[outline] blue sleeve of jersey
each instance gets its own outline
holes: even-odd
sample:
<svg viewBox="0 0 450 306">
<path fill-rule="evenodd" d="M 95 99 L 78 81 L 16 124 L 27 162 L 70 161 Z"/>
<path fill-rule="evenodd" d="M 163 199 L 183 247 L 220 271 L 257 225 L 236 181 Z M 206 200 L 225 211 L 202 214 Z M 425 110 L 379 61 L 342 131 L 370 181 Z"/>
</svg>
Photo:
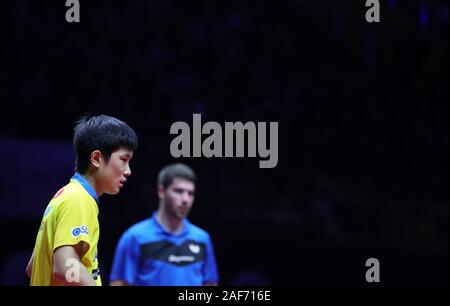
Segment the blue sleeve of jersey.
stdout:
<svg viewBox="0 0 450 306">
<path fill-rule="evenodd" d="M 133 285 L 138 274 L 139 252 L 139 246 L 137 242 L 133 236 L 128 233 L 122 235 L 116 249 L 110 276 L 110 281 L 121 280 L 125 281 L 132 285 Z"/>
<path fill-rule="evenodd" d="M 210 238 L 208 235 L 208 239 L 206 245 L 206 254 L 205 263 L 203 267 L 203 283 L 218 283 L 219 279 L 218 272 L 215 255 L 213 246 Z"/>
</svg>

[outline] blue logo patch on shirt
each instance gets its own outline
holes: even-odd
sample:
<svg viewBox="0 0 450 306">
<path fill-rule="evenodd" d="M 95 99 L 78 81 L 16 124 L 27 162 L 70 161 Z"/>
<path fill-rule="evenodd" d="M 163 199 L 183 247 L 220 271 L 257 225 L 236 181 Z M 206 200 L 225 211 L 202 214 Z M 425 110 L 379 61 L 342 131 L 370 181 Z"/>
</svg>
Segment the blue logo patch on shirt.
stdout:
<svg viewBox="0 0 450 306">
<path fill-rule="evenodd" d="M 85 225 L 81 225 L 81 226 L 73 228 L 72 231 L 72 236 L 75 237 L 76 237 L 82 234 L 87 235 L 88 235 L 88 227 Z"/>
</svg>

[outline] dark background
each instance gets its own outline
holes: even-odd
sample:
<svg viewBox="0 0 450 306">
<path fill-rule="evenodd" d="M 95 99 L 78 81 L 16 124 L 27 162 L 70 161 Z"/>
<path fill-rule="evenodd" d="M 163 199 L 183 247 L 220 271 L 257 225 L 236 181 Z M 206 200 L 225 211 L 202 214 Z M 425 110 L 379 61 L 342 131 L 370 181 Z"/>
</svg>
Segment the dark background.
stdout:
<svg viewBox="0 0 450 306">
<path fill-rule="evenodd" d="M 325 285 L 365 285 L 366 258 L 378 257 L 381 267 L 381 285 L 448 285 L 448 1 L 381 1 L 381 22 L 369 24 L 365 19 L 365 1 L 81 1 L 81 23 L 65 22 L 65 1 L 20 1 L 2 2 L 0 64 L 0 228 L 1 235 L 0 270 L 2 284 L 26 284 L 24 269 L 32 250 L 42 214 L 50 198 L 73 175 L 72 131 L 75 121 L 84 113 L 113 115 L 129 123 L 138 133 L 140 146 L 132 162 L 133 175 L 118 197 L 102 196 L 100 207 L 101 237 L 99 247 L 103 282 L 107 285 L 114 249 L 120 236 L 126 228 L 150 215 L 157 207 L 156 174 L 168 162 L 181 161 L 193 166 L 199 177 L 197 198 L 189 220 L 210 232 L 214 243 L 222 284 Z M 275 121 L 279 122 L 279 163 L 275 169 L 258 169 L 258 158 L 171 158 L 169 147 L 173 136 L 168 133 L 172 123 L 181 120 L 191 124 L 193 113 L 202 113 L 202 122 L 211 121 Z"/>
</svg>

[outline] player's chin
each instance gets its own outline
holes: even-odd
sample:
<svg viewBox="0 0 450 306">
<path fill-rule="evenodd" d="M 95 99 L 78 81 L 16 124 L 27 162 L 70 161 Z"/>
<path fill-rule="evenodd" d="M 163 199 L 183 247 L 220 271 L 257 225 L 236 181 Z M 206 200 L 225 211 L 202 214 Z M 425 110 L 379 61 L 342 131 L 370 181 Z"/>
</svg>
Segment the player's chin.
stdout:
<svg viewBox="0 0 450 306">
<path fill-rule="evenodd" d="M 117 188 L 110 188 L 112 189 L 107 192 L 106 193 L 110 195 L 115 195 L 119 193 L 120 191 L 120 187 L 115 187 Z"/>
<path fill-rule="evenodd" d="M 187 212 L 178 212 L 177 217 L 180 219 L 186 218 L 187 217 L 189 213 Z"/>
</svg>

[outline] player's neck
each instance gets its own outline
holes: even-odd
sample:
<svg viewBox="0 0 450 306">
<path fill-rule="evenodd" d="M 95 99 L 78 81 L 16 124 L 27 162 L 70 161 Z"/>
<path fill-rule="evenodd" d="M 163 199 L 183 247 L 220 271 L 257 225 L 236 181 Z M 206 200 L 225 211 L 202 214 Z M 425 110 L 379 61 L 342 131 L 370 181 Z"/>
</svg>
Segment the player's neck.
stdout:
<svg viewBox="0 0 450 306">
<path fill-rule="evenodd" d="M 102 192 L 101 192 L 96 179 L 94 175 L 93 174 L 88 172 L 88 173 L 82 175 L 87 181 L 94 190 L 97 195 L 97 197 L 100 197 L 102 194 Z"/>
<path fill-rule="evenodd" d="M 165 213 L 163 209 L 159 209 L 157 215 L 157 221 L 169 232 L 175 234 L 177 234 L 181 232 L 183 228 L 183 219 L 178 218 L 174 217 L 169 214 Z"/>
</svg>

